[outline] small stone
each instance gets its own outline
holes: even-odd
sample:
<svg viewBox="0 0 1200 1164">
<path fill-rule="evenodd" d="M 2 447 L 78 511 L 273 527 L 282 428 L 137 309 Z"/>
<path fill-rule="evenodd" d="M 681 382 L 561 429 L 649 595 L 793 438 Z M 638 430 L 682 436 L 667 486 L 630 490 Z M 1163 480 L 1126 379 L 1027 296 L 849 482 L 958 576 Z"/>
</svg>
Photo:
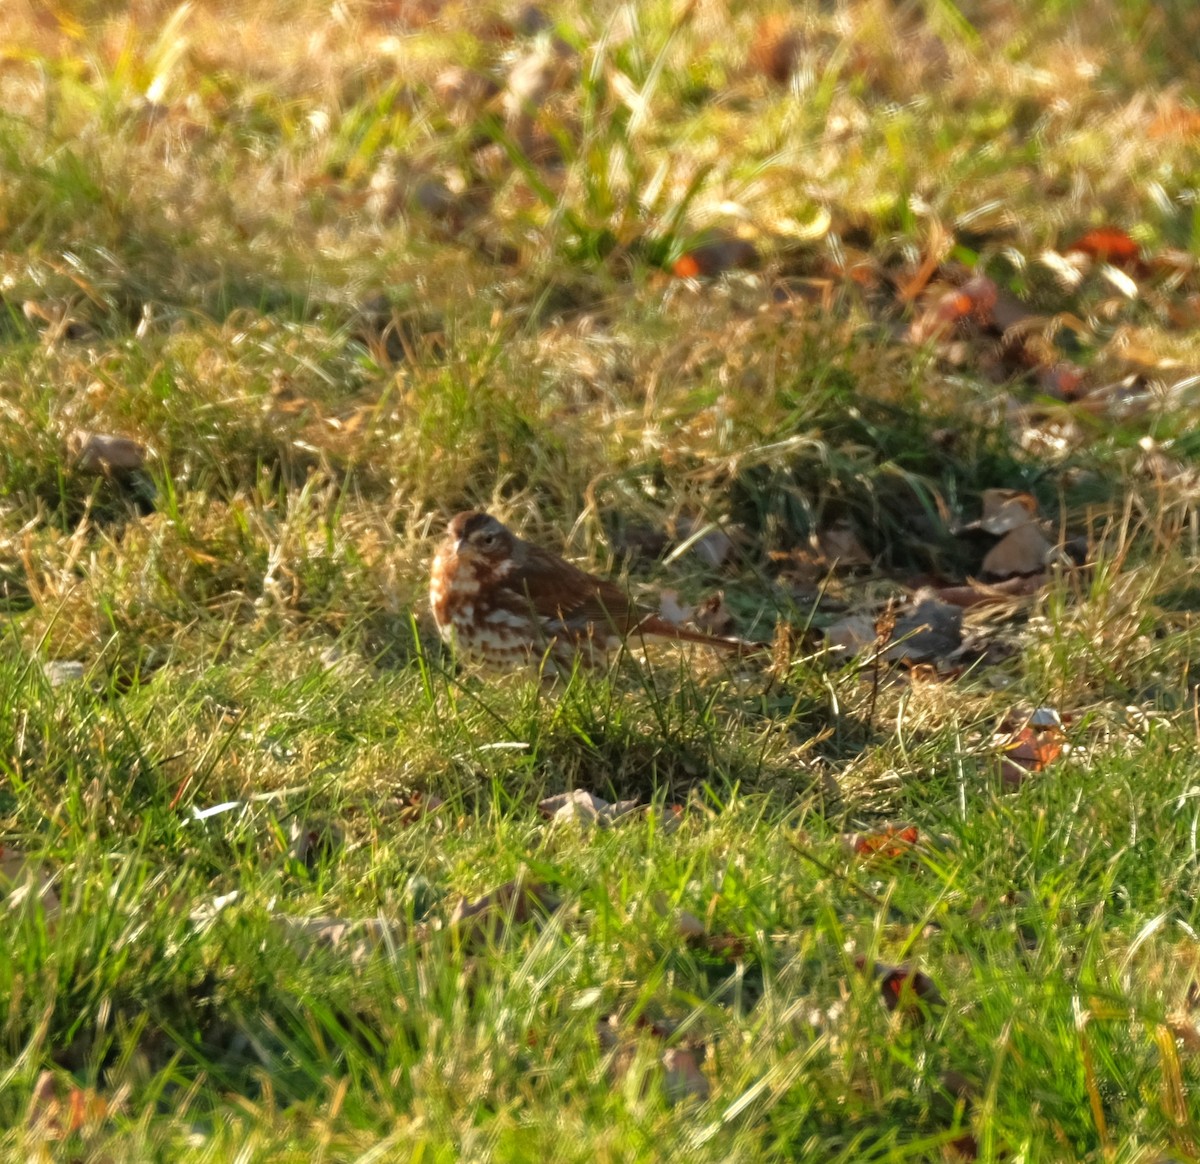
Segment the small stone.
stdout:
<svg viewBox="0 0 1200 1164">
<path fill-rule="evenodd" d="M 81 682 L 85 675 L 85 668 L 83 663 L 76 661 L 56 660 L 47 662 L 44 667 L 44 672 L 51 687 L 57 687 L 76 682 Z"/>
</svg>

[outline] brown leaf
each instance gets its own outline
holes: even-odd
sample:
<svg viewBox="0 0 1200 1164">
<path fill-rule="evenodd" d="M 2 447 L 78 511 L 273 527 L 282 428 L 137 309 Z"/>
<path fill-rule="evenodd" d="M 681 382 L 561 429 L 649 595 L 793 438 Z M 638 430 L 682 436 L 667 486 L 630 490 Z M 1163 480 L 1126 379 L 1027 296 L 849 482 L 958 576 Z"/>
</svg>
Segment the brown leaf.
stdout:
<svg viewBox="0 0 1200 1164">
<path fill-rule="evenodd" d="M 145 449 L 137 441 L 121 436 L 77 430 L 68 438 L 68 446 L 73 454 L 76 467 L 81 471 L 106 475 L 112 473 L 120 474 L 140 470 L 144 465 L 146 457 Z"/>
<path fill-rule="evenodd" d="M 756 247 L 748 240 L 731 236 L 715 238 L 691 248 L 672 264 L 672 273 L 678 278 L 692 278 L 713 277 L 735 269 L 753 269 L 758 266 L 759 256 Z"/>
<path fill-rule="evenodd" d="M 694 914 L 686 910 L 679 910 L 676 915 L 675 922 L 678 933 L 687 940 L 705 937 L 706 928 L 703 922 Z"/>
<path fill-rule="evenodd" d="M 978 1159 L 979 1149 L 978 1143 L 972 1133 L 966 1132 L 946 1144 L 945 1153 L 948 1159 L 955 1161 L 974 1161 Z"/>
<path fill-rule="evenodd" d="M 1057 399 L 1069 402 L 1076 401 L 1088 393 L 1087 375 L 1084 369 L 1068 361 L 1059 360 L 1049 366 L 1039 367 L 1036 372 L 1038 382 L 1043 391 Z"/>
<path fill-rule="evenodd" d="M 910 964 L 891 964 L 883 962 L 873 962 L 870 968 L 872 974 L 878 980 L 883 1001 L 889 1012 L 899 1012 L 912 1021 L 919 1022 L 924 1020 L 928 1008 L 944 1006 L 945 1000 L 930 977 Z M 854 962 L 861 969 L 866 969 L 866 959 L 859 955 Z"/>
<path fill-rule="evenodd" d="M 675 930 L 690 946 L 706 950 L 710 953 L 733 960 L 745 957 L 745 941 L 738 936 L 726 933 L 710 934 L 704 922 L 689 910 L 679 910 L 674 913 L 673 919 Z M 663 917 L 671 916 L 671 909 L 668 898 L 660 891 L 653 896 L 652 904 L 656 912 Z"/>
<path fill-rule="evenodd" d="M 1183 105 L 1172 95 L 1161 99 L 1155 116 L 1148 127 L 1147 134 L 1150 139 L 1158 139 L 1166 137 L 1175 137 L 1186 139 L 1200 136 L 1200 110 L 1191 106 Z"/>
<path fill-rule="evenodd" d="M 987 489 L 982 492 L 983 511 L 978 526 L 989 533 L 999 536 L 1030 523 L 1036 519 L 1038 508 L 1037 500 L 1031 494 L 1008 489 Z"/>
<path fill-rule="evenodd" d="M 1053 548 L 1036 523 L 1031 522 L 1013 529 L 985 555 L 981 568 L 982 573 L 998 579 L 1010 578 L 1015 575 L 1030 575 L 1039 574 L 1044 570 Z"/>
<path fill-rule="evenodd" d="M 1031 773 L 1040 772 L 1061 756 L 1063 749 L 1062 732 L 1057 726 L 1043 730 L 1029 723 L 1004 745 L 1004 754 L 1001 765 L 1001 777 L 1004 784 L 1011 786 L 1021 785 Z"/>
<path fill-rule="evenodd" d="M 408 826 L 444 807 L 444 799 L 436 795 L 425 795 L 418 791 L 410 794 L 404 799 L 399 801 L 399 810 L 397 821 L 401 826 Z"/>
<path fill-rule="evenodd" d="M 852 568 L 872 565 L 873 559 L 862 545 L 853 529 L 846 523 L 838 523 L 815 535 L 821 553 L 831 566 L 835 565 L 842 568 Z"/>
<path fill-rule="evenodd" d="M 497 939 L 503 923 L 522 924 L 536 917 L 551 913 L 558 907 L 559 901 L 547 885 L 520 876 L 470 902 L 462 898 L 452 913 L 449 924 L 459 935 L 464 945 Z"/>
</svg>

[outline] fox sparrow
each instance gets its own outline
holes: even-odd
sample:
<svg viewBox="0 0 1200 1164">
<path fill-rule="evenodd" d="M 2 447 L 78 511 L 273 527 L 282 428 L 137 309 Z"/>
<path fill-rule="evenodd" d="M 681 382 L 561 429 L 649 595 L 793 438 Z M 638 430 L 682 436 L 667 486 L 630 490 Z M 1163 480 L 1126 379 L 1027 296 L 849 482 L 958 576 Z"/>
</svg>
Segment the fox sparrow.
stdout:
<svg viewBox="0 0 1200 1164">
<path fill-rule="evenodd" d="M 586 665 L 596 665 L 632 634 L 698 642 L 736 651 L 753 645 L 738 639 L 708 635 L 674 626 L 633 602 L 618 585 L 583 571 L 557 555 L 520 538 L 486 512 L 462 512 L 452 519 L 432 565 L 429 601 L 442 639 L 454 643 L 459 651 L 490 666 L 511 667 L 548 658 L 557 668 L 569 668 L 577 657 Z"/>
</svg>

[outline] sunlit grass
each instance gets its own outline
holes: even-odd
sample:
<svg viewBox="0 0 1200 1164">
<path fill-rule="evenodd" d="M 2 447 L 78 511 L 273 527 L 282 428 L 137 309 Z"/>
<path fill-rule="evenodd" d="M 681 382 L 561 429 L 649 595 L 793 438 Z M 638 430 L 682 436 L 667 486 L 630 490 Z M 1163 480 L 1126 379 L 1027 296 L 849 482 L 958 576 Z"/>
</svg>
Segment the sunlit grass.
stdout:
<svg viewBox="0 0 1200 1164">
<path fill-rule="evenodd" d="M 0 883 L 0 1155 L 32 1159 L 651 1160 L 1197 1160 L 1195 975 L 1197 412 L 1196 13 L 1192 4 L 892 4 L 515 6 L 420 3 L 22 3 L 0 12 L 0 838 L 18 881 Z M 460 669 L 437 641 L 424 608 L 428 559 L 447 516 L 486 505 L 527 535 L 648 595 L 667 587 L 692 604 L 720 591 L 740 633 L 776 644 L 771 663 L 728 665 L 702 648 L 640 650 L 554 686 Z M 1086 544 L 1087 569 L 1055 564 L 1038 593 L 968 613 L 961 674 L 845 661 L 823 650 L 818 630 L 930 581 L 977 574 L 982 554 L 968 526 L 993 488 L 1029 491 L 1054 541 Z M 1001 325 L 913 343 L 911 321 L 973 268 L 1026 312 Z M 1035 706 L 1062 712 L 1066 752 L 1014 789 L 992 734 Z M 538 801 L 571 788 L 642 805 L 609 829 L 544 819 Z M 551 915 L 510 902 L 493 928 L 454 925 L 455 908 L 515 878 L 559 900 Z M 887 1008 L 871 962 L 910 963 L 931 976 L 946 1005 Z M 1016 332 L 1081 370 L 1088 392 L 1064 401 L 1007 350 Z M 145 448 L 140 468 L 110 472 L 80 463 L 84 433 L 123 435 Z M 794 566 L 831 527 L 852 530 L 872 566 Z M 1136 261 L 1075 260 L 1068 245 L 1092 226 L 1126 232 Z M 845 840 L 894 822 L 917 828 L 913 851 L 869 859 Z M 729 269 L 686 279 L 685 254 L 733 241 Z M 711 526 L 731 540 L 716 562 L 687 542 Z"/>
</svg>

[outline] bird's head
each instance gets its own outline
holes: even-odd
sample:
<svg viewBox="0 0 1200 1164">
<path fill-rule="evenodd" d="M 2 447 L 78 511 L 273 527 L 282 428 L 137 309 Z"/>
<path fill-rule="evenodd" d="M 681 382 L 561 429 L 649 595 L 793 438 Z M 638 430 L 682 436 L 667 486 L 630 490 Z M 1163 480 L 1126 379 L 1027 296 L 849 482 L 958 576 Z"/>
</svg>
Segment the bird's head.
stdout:
<svg viewBox="0 0 1200 1164">
<path fill-rule="evenodd" d="M 485 512 L 468 511 L 457 514 L 450 522 L 447 528 L 447 540 L 457 558 L 494 564 L 512 556 L 515 543 L 514 535 L 498 520 Z"/>
</svg>

